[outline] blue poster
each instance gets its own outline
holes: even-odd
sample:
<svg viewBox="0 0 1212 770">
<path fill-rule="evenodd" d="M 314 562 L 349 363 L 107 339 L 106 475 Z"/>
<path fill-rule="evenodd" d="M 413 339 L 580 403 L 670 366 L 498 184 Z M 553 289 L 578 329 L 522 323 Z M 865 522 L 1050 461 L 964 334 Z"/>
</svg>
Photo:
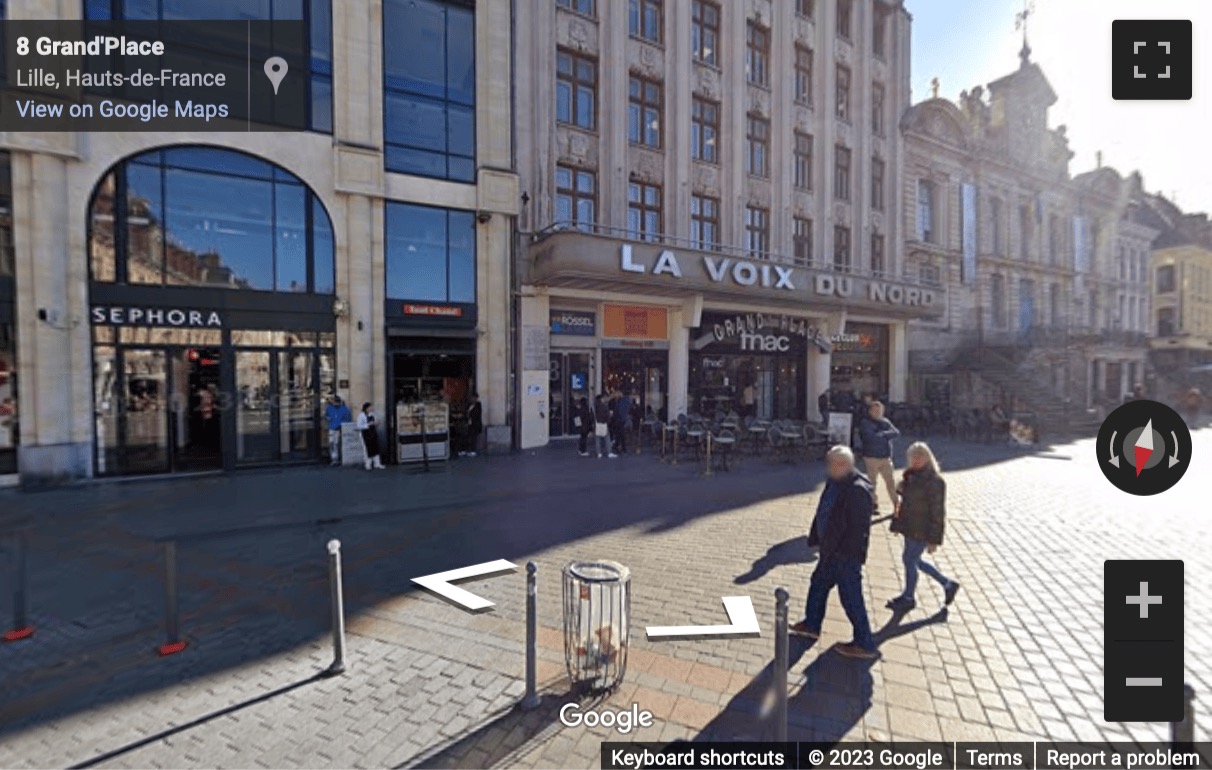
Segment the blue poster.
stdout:
<svg viewBox="0 0 1212 770">
<path fill-rule="evenodd" d="M 961 190 L 961 203 L 962 267 L 961 274 L 963 283 L 969 285 L 975 283 L 977 268 L 977 233 L 976 210 L 976 186 L 970 183 L 963 183 Z"/>
</svg>

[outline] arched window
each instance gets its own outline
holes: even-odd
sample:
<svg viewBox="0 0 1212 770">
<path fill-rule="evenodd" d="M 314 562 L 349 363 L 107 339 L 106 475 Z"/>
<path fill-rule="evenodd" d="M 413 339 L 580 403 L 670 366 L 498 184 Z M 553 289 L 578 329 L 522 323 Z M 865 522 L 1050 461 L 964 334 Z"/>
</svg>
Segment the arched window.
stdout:
<svg viewBox="0 0 1212 770">
<path fill-rule="evenodd" d="M 90 215 L 90 265 L 92 281 L 148 285 L 167 285 L 324 294 L 334 294 L 334 238 L 329 216 L 315 194 L 295 175 L 266 161 L 236 151 L 206 147 L 179 147 L 147 152 L 122 161 L 108 171 L 94 191 Z"/>
</svg>

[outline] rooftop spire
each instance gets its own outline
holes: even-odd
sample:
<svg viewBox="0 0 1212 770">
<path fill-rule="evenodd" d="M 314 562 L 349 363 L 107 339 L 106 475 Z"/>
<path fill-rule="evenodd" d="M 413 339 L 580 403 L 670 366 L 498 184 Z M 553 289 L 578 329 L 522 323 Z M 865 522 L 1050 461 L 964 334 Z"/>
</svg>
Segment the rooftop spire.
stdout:
<svg viewBox="0 0 1212 770">
<path fill-rule="evenodd" d="M 1019 53 L 1021 67 L 1025 67 L 1029 62 L 1031 51 L 1028 41 L 1027 31 L 1029 18 L 1034 14 L 1034 4 L 1033 0 L 1023 0 L 1023 10 L 1016 14 L 1016 30 L 1021 30 L 1023 35 L 1023 43 Z"/>
</svg>

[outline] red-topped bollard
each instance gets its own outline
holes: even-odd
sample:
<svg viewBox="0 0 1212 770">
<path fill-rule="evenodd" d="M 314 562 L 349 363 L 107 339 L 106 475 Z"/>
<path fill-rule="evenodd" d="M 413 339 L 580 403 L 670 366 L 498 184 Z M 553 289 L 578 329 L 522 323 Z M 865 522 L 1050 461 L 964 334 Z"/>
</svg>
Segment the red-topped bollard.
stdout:
<svg viewBox="0 0 1212 770">
<path fill-rule="evenodd" d="M 27 538 L 25 532 L 20 530 L 13 533 L 14 547 L 12 571 L 13 589 L 13 620 L 11 629 L 5 632 L 1 638 L 6 642 L 18 641 L 32 637 L 35 629 L 28 623 L 26 598 L 27 588 Z"/>
</svg>

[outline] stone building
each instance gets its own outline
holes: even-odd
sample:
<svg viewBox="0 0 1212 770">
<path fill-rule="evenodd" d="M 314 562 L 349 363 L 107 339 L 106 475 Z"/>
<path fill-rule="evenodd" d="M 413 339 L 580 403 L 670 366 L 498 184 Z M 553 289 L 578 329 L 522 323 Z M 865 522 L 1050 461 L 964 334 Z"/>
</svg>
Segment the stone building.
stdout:
<svg viewBox="0 0 1212 770">
<path fill-rule="evenodd" d="M 763 419 L 818 417 L 817 396 L 830 386 L 904 398 L 907 373 L 906 321 L 934 314 L 935 292 L 903 279 L 901 259 L 903 142 L 896 121 L 908 105 L 910 17 L 900 2 L 843 0 L 611 0 L 525 0 L 519 4 L 517 75 L 518 165 L 524 196 L 525 248 L 519 256 L 520 307 L 519 352 L 522 445 L 532 446 L 575 432 L 570 409 L 582 398 L 617 389 L 633 392 L 645 412 L 664 417 L 735 412 Z"/>
<path fill-rule="evenodd" d="M 513 164 L 510 0 L 302 0 L 296 3 L 250 4 L 247 13 L 265 12 L 305 22 L 308 65 L 285 76 L 307 79 L 307 130 L 291 133 L 4 133 L 0 143 L 0 473 L 34 482 L 67 477 L 206 471 L 327 459 L 322 398 L 335 390 L 354 406 L 373 403 L 391 456 L 394 452 L 394 405 L 402 399 L 445 399 L 458 422 L 471 392 L 479 390 L 490 441 L 510 444 L 510 265 L 519 195 Z M 9 19 L 124 18 L 147 12 L 148 3 L 31 1 L 7 4 Z"/>
<path fill-rule="evenodd" d="M 938 288 L 946 308 L 939 318 L 910 324 L 910 399 L 961 408 L 987 409 L 994 404 L 1035 415 L 1042 422 L 1078 422 L 1097 415 L 1143 377 L 1147 354 L 1148 282 L 1146 267 L 1150 244 L 1157 233 L 1135 203 L 1144 196 L 1139 175 L 1124 176 L 1104 166 L 1074 177 L 1069 172 L 1071 153 L 1064 126 L 1048 126 L 1048 109 L 1058 98 L 1024 44 L 1019 69 L 983 87 L 963 92 L 957 104 L 935 96 L 912 106 L 902 119 L 906 162 L 903 188 L 907 269 Z"/>
</svg>

